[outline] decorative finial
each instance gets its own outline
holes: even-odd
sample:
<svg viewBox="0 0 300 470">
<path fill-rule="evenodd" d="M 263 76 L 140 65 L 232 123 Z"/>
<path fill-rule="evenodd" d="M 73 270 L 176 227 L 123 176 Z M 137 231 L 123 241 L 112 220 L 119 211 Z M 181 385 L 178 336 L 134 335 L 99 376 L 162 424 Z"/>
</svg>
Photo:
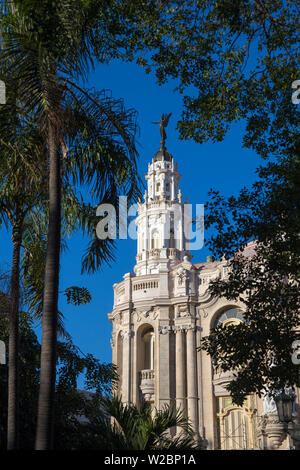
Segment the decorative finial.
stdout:
<svg viewBox="0 0 300 470">
<path fill-rule="evenodd" d="M 159 124 L 159 128 L 161 137 L 161 143 L 160 141 L 161 149 L 164 149 L 165 147 L 165 143 L 167 136 L 165 130 L 166 126 L 167 127 L 170 117 L 173 114 L 171 113 L 167 114 L 163 113 L 159 122 L 151 122 L 154 124 Z"/>
</svg>

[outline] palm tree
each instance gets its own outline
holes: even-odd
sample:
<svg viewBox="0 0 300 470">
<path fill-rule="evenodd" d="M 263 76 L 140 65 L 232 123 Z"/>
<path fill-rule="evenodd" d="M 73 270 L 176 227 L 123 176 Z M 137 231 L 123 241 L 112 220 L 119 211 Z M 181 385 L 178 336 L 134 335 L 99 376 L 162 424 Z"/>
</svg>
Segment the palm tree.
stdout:
<svg viewBox="0 0 300 470">
<path fill-rule="evenodd" d="M 9 353 L 8 428 L 7 441 L 9 449 L 18 448 L 18 340 L 20 271 L 22 263 L 23 287 L 23 295 L 29 311 L 35 319 L 40 320 L 42 315 L 42 297 L 44 282 L 43 275 L 44 271 L 46 248 L 46 223 L 47 213 L 45 197 L 44 175 L 36 165 L 39 159 L 41 168 L 45 162 L 45 151 L 43 143 L 38 134 L 34 121 L 21 124 L 22 116 L 16 112 L 14 125 L 9 135 L 0 139 L 0 174 L 1 178 L 0 193 L 1 200 L 0 209 L 0 222 L 10 222 L 13 234 L 13 260 L 10 281 L 10 304 L 9 324 L 10 328 Z M 91 234 L 96 225 L 95 214 L 95 209 L 85 204 L 77 198 L 71 187 L 64 187 L 62 205 L 63 235 L 69 235 L 79 227 L 84 231 Z M 110 243 L 99 242 L 96 246 L 88 249 L 84 261 L 87 269 L 94 270 L 98 260 L 112 255 Z M 69 303 L 79 305 L 90 301 L 90 295 L 87 289 L 73 286 L 64 291 Z M 63 315 L 59 312 L 57 326 L 57 333 L 68 339 L 68 333 L 64 330 Z M 4 115 L 6 120 L 10 118 L 6 113 L 0 114 L 0 121 Z M 21 247 L 23 249 L 23 264 L 20 259 Z M 125 165 L 120 165 L 120 170 L 127 171 Z"/>
<path fill-rule="evenodd" d="M 42 317 L 42 296 L 44 284 L 43 276 L 45 263 L 46 245 L 47 205 L 45 198 L 45 180 L 48 176 L 45 172 L 45 148 L 34 119 L 25 118 L 20 109 L 11 105 L 9 114 L 7 108 L 0 113 L 0 120 L 7 128 L 7 121 L 10 120 L 9 133 L 0 138 L 0 173 L 1 177 L 0 194 L 1 198 L 0 213 L 0 221 L 10 222 L 12 227 L 14 252 L 11 279 L 10 306 L 14 308 L 10 314 L 10 344 L 8 410 L 8 433 L 7 440 L 9 449 L 18 447 L 18 323 L 20 272 L 20 259 L 21 245 L 23 249 L 23 295 L 29 311 L 38 321 Z M 62 211 L 63 235 L 68 236 L 79 228 L 91 236 L 96 224 L 95 209 L 78 198 L 65 178 L 63 189 Z M 100 261 L 113 256 L 112 250 L 113 244 L 109 239 L 107 243 L 97 239 L 88 249 L 84 261 L 85 268 L 91 271 L 95 270 Z M 79 305 L 90 301 L 90 295 L 86 288 L 72 286 L 64 291 L 69 302 Z M 129 173 L 131 166 L 127 167 L 127 162 L 123 158 L 115 172 L 115 180 L 120 179 L 118 172 L 123 175 Z M 69 337 L 63 326 L 63 315 L 59 312 L 57 324 L 57 332 L 64 337 Z M 79 157 L 83 150 L 81 138 L 81 147 L 74 145 L 70 154 L 70 161 Z M 109 201 L 107 193 L 103 202 L 115 204 L 118 191 L 114 190 Z M 81 118 L 81 127 L 84 131 L 85 136 L 89 135 L 87 125 Z M 97 143 L 89 146 L 94 152 L 98 150 Z M 100 191 L 95 188 L 93 192 L 100 196 Z"/>
<path fill-rule="evenodd" d="M 8 449 L 18 448 L 18 333 L 20 286 L 20 261 L 22 241 L 24 229 L 24 221 L 28 213 L 38 201 L 41 201 L 44 189 L 43 178 L 37 179 L 37 175 L 41 170 L 40 161 L 45 162 L 45 151 L 42 145 L 41 137 L 37 131 L 34 121 L 25 120 L 23 115 L 15 109 L 1 113 L 0 123 L 6 122 L 10 133 L 4 133 L 0 139 L 0 175 L 1 179 L 0 192 L 0 223 L 10 224 L 12 231 L 12 242 L 13 246 L 12 263 L 10 279 L 9 326 L 9 343 L 8 396 L 8 414 L 7 441 Z M 34 166 L 32 163 L 34 154 Z"/>
<path fill-rule="evenodd" d="M 131 161 L 133 173 L 130 190 L 133 194 L 136 187 L 136 153 L 134 139 L 136 129 L 134 112 L 124 110 L 122 102 L 88 92 L 77 84 L 84 78 L 95 60 L 105 61 L 105 50 L 109 43 L 99 32 L 99 17 L 102 24 L 106 9 L 101 2 L 87 2 L 83 3 L 79 0 L 46 0 L 42 2 L 31 0 L 14 0 L 5 2 L 8 13 L 2 17 L 0 44 L 1 49 L 0 67 L 2 62 L 8 62 L 18 83 L 18 94 L 27 109 L 33 111 L 39 119 L 39 124 L 47 145 L 49 164 L 48 191 L 49 217 L 44 284 L 41 368 L 36 445 L 36 449 L 48 449 L 53 447 L 54 400 L 56 367 L 56 345 L 61 234 L 61 183 L 62 160 L 67 161 L 69 152 L 68 141 L 71 126 L 78 123 L 75 112 L 70 114 L 70 110 L 76 108 L 79 115 L 88 115 L 90 122 L 100 120 L 94 130 L 102 131 L 95 136 L 99 144 L 97 164 L 89 160 L 90 152 L 76 165 L 70 169 L 75 179 L 93 181 L 97 169 L 104 164 L 98 165 L 104 155 L 104 161 L 110 164 L 103 176 L 106 183 L 112 182 L 117 163 L 122 157 Z"/>
<path fill-rule="evenodd" d="M 114 394 L 112 397 L 103 398 L 100 400 L 101 412 L 90 418 L 90 423 L 87 425 L 91 434 L 98 439 L 99 448 L 107 450 L 179 450 L 200 449 L 201 445 L 196 440 L 190 424 L 182 410 L 178 410 L 172 405 L 165 405 L 162 410 L 153 409 L 149 403 L 144 402 L 139 409 L 135 404 L 123 404 L 122 399 Z M 177 428 L 177 432 L 176 436 L 171 437 L 170 430 L 175 427 Z M 178 432 L 178 428 L 181 428 L 181 432 Z"/>
</svg>

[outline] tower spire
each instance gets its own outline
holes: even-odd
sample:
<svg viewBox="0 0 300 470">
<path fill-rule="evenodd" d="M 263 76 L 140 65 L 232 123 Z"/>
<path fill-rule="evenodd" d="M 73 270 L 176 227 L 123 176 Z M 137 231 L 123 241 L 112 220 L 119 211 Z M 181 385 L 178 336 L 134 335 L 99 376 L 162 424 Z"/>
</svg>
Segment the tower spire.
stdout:
<svg viewBox="0 0 300 470">
<path fill-rule="evenodd" d="M 148 171 L 145 176 L 147 183 L 147 188 L 144 201 L 139 207 L 136 223 L 138 227 L 137 259 L 137 263 L 134 269 L 137 276 L 141 275 L 158 273 L 160 269 L 168 269 L 180 262 L 188 255 L 184 232 L 183 213 L 184 209 L 182 199 L 182 194 L 179 188 L 179 182 L 181 177 L 175 164 L 172 156 L 165 146 L 166 136 L 165 129 L 168 123 L 171 113 L 169 114 L 163 114 L 159 122 L 161 138 L 161 147 L 154 155 L 152 161 L 148 166 Z"/>
</svg>

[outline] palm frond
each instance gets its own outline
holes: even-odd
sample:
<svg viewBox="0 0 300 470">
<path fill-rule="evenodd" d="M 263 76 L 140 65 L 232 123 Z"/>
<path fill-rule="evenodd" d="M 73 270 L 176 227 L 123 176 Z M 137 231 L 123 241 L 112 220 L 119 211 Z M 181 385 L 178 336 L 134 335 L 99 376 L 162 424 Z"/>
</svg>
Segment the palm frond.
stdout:
<svg viewBox="0 0 300 470">
<path fill-rule="evenodd" d="M 167 449 L 172 450 L 178 449 L 183 450 L 199 448 L 190 424 L 182 411 L 177 409 L 172 405 L 165 405 L 162 410 L 154 410 L 149 403 L 143 402 L 139 408 L 133 404 L 124 404 L 121 397 L 114 395 L 101 401 L 101 407 L 104 411 L 105 417 L 112 417 L 110 428 L 106 421 L 107 433 L 111 440 L 108 448 L 118 449 L 139 450 Z M 170 437 L 169 431 L 176 426 L 181 428 L 182 432 L 177 434 L 175 437 Z M 100 422 L 104 417 L 99 417 Z"/>
</svg>

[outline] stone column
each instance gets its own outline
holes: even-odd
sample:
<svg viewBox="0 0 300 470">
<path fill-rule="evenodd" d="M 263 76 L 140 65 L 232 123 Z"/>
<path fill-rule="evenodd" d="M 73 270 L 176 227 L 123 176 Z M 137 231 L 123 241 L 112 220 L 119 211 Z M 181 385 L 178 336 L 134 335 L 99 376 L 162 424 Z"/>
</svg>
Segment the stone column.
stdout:
<svg viewBox="0 0 300 470">
<path fill-rule="evenodd" d="M 154 370 L 154 345 L 155 335 L 153 331 L 150 335 L 150 369 L 153 370 Z"/>
<path fill-rule="evenodd" d="M 134 276 L 130 273 L 127 273 L 123 276 L 124 280 L 125 298 L 126 302 L 128 302 L 130 303 L 132 299 L 132 289 L 131 278 Z M 131 315 L 129 311 L 127 315 Z"/>
<path fill-rule="evenodd" d="M 123 358 L 122 369 L 122 401 L 125 403 L 130 403 L 131 399 L 131 395 L 130 390 L 131 383 L 130 379 L 131 375 L 131 341 L 132 331 L 128 330 L 123 330 L 121 334 L 123 339 L 123 353 L 122 360 Z"/>
<path fill-rule="evenodd" d="M 203 409 L 203 393 L 202 378 L 203 374 L 202 367 L 202 352 L 199 348 L 201 344 L 201 328 L 199 324 L 201 320 L 198 320 L 196 327 L 196 346 L 197 352 L 196 350 L 197 370 L 197 387 L 199 400 L 198 401 L 198 427 L 199 425 L 198 431 L 201 437 L 205 436 L 204 435 Z"/>
<path fill-rule="evenodd" d="M 184 349 L 184 332 L 181 327 L 177 326 L 175 332 L 176 330 L 176 407 L 185 410 L 185 372 Z"/>
<path fill-rule="evenodd" d="M 188 417 L 190 420 L 194 431 L 198 434 L 198 412 L 197 408 L 198 403 L 197 392 L 197 377 L 196 354 L 195 331 L 195 325 L 191 325 L 187 327 L 187 338 L 186 342 L 187 354 L 187 399 Z"/>
<path fill-rule="evenodd" d="M 169 311 L 168 307 L 160 307 L 160 316 L 162 320 L 158 328 L 159 336 L 158 334 L 159 342 L 158 371 L 158 405 L 159 409 L 162 409 L 163 405 L 170 403 L 170 339 L 171 329 L 169 325 L 169 321 L 166 320 Z"/>
<path fill-rule="evenodd" d="M 168 278 L 169 274 L 168 265 L 168 261 L 167 259 L 165 260 L 160 262 L 159 271 L 159 297 L 162 298 L 168 298 L 169 296 L 169 285 Z"/>
</svg>

